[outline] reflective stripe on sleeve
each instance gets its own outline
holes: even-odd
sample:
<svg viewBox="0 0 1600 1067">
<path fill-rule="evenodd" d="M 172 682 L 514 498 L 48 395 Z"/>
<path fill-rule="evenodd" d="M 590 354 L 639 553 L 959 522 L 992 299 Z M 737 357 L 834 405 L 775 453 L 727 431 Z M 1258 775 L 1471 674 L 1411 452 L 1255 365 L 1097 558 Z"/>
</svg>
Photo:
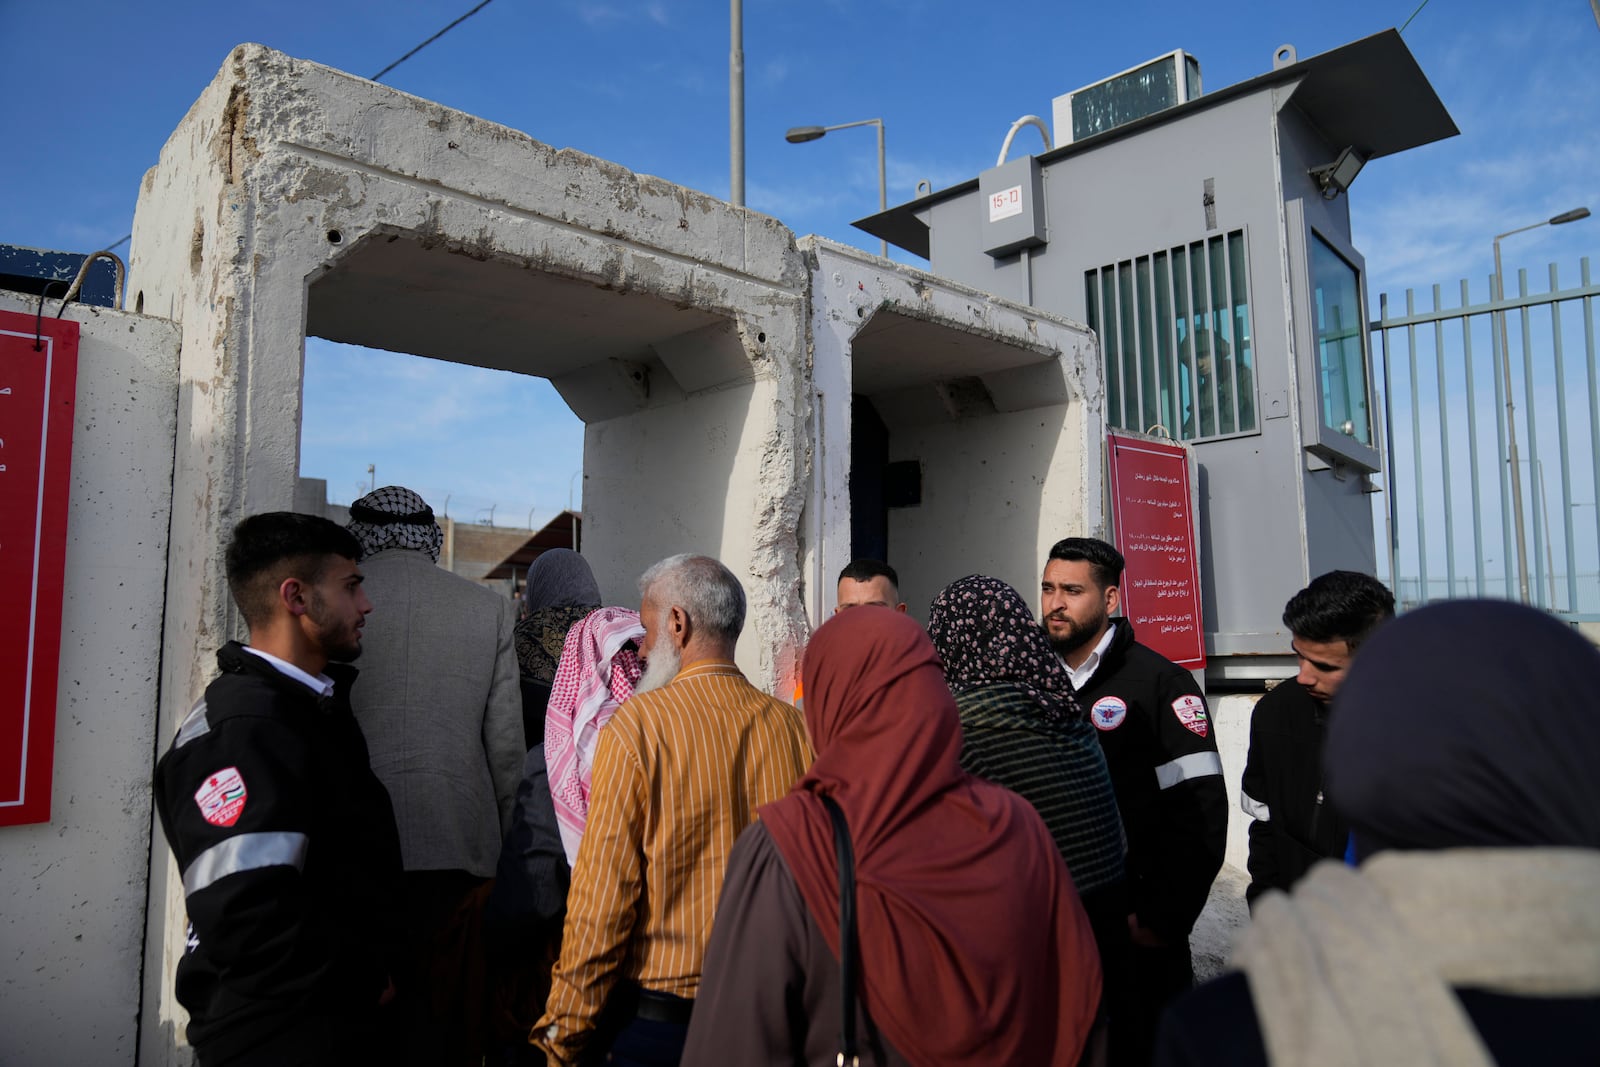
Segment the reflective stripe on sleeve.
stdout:
<svg viewBox="0 0 1600 1067">
<path fill-rule="evenodd" d="M 1270 821 L 1270 813 L 1268 805 L 1257 800 L 1241 791 L 1240 800 L 1241 809 L 1253 820 L 1264 822 Z"/>
<path fill-rule="evenodd" d="M 1200 752 L 1183 756 L 1154 768 L 1159 788 L 1165 790 L 1183 782 L 1208 775 L 1222 775 L 1221 757 L 1215 752 Z"/>
<path fill-rule="evenodd" d="M 203 698 L 195 704 L 182 723 L 174 741 L 174 748 L 179 748 L 209 732 L 208 711 L 207 701 Z"/>
<path fill-rule="evenodd" d="M 303 868 L 308 842 L 307 834 L 296 832 L 257 832 L 237 835 L 212 846 L 200 854 L 183 873 L 183 884 L 186 897 L 203 889 L 228 875 L 271 866 L 291 866 L 299 870 Z"/>
</svg>

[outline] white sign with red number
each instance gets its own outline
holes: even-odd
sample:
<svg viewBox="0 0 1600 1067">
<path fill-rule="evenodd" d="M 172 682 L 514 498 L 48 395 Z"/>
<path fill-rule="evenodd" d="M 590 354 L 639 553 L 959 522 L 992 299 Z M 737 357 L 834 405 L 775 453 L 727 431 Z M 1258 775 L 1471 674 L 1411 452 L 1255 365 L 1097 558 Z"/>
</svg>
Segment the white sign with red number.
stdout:
<svg viewBox="0 0 1600 1067">
<path fill-rule="evenodd" d="M 1022 187 L 1020 184 L 992 194 L 989 199 L 989 221 L 994 222 L 1021 214 L 1023 210 L 1022 197 Z"/>
<path fill-rule="evenodd" d="M 247 798 L 245 783 L 236 767 L 228 767 L 209 776 L 194 797 L 202 815 L 208 823 L 222 827 L 231 827 L 236 823 L 244 809 Z"/>
</svg>

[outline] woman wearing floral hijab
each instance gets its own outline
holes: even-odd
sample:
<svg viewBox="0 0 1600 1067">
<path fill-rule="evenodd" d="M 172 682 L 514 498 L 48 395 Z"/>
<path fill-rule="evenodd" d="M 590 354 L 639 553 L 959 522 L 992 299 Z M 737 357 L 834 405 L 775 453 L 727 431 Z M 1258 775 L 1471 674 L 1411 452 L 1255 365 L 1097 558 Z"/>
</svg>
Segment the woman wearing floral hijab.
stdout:
<svg viewBox="0 0 1600 1067">
<path fill-rule="evenodd" d="M 1113 1063 L 1117 1062 L 1123 997 L 1129 996 L 1129 903 L 1124 862 L 1125 840 L 1110 775 L 1096 733 L 1079 706 L 1064 667 L 1022 597 L 1008 583 L 986 576 L 969 576 L 950 584 L 934 598 L 927 623 L 959 712 L 964 740 L 960 762 L 965 770 L 1018 793 L 1038 810 L 1065 860 L 1095 932 L 1104 971 Z"/>
</svg>

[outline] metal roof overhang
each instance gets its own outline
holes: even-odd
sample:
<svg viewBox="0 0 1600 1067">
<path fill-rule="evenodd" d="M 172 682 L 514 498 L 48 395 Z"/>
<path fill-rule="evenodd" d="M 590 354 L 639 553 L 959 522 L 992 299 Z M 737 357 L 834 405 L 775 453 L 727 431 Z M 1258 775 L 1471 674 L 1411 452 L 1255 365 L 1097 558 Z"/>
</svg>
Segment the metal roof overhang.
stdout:
<svg viewBox="0 0 1600 1067">
<path fill-rule="evenodd" d="M 496 579 L 515 578 L 519 575 L 525 575 L 532 562 L 545 551 L 555 548 L 573 548 L 574 527 L 581 541 L 581 514 L 566 509 L 542 528 L 530 536 L 524 544 L 484 575 L 484 579 Z"/>
<path fill-rule="evenodd" d="M 1390 29 L 1085 139 L 1039 155 L 1040 162 L 1045 165 L 1183 118 L 1231 99 L 1298 80 L 1288 102 L 1302 112 L 1332 143 L 1352 146 L 1369 160 L 1458 135 L 1458 128 L 1397 31 Z M 978 189 L 977 177 L 853 222 L 855 227 L 917 255 L 930 258 L 929 226 L 918 216 L 927 206 Z"/>
</svg>

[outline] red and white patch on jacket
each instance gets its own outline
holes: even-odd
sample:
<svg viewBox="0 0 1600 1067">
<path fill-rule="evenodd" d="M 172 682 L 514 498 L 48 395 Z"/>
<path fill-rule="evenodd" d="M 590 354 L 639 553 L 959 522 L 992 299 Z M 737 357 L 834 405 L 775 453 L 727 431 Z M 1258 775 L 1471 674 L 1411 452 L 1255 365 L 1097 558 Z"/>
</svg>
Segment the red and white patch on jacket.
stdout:
<svg viewBox="0 0 1600 1067">
<path fill-rule="evenodd" d="M 1208 717 L 1203 699 L 1197 695 L 1190 694 L 1179 697 L 1172 704 L 1172 709 L 1183 726 L 1200 737 L 1206 737 L 1209 729 Z"/>
<path fill-rule="evenodd" d="M 242 777 L 236 767 L 227 767 L 209 776 L 195 795 L 195 800 L 203 817 L 208 823 L 221 827 L 231 827 L 236 823 L 243 811 L 247 800 L 247 790 Z"/>
</svg>

